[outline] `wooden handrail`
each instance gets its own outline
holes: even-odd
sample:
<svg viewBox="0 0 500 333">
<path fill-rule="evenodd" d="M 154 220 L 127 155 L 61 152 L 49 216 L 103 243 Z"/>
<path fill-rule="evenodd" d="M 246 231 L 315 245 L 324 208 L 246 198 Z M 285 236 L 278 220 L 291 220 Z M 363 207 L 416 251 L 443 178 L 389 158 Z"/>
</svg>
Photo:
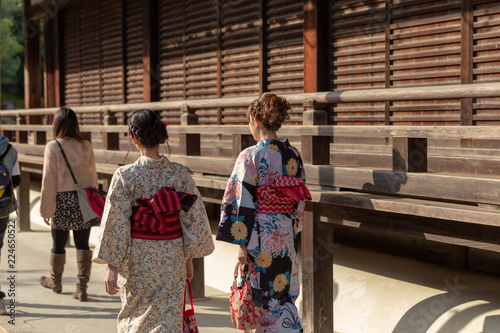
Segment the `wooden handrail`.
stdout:
<svg viewBox="0 0 500 333">
<path fill-rule="evenodd" d="M 496 139 L 500 138 L 500 126 L 365 126 L 361 125 L 357 126 L 307 125 L 284 125 L 278 132 L 280 136 L 326 136 L 349 137 L 399 137 L 453 139 Z M 169 134 L 182 134 L 180 133 L 211 135 L 219 134 L 228 135 L 236 134 L 251 135 L 250 131 L 247 125 L 201 125 L 181 126 L 175 125 L 167 127 Z M 128 126 L 124 125 L 85 125 L 80 127 L 82 132 L 124 133 L 128 133 Z M 18 125 L 2 124 L 1 129 L 8 131 L 52 131 L 52 125 Z"/>
<path fill-rule="evenodd" d="M 292 104 L 303 104 L 313 102 L 327 104 L 340 103 L 363 102 L 402 101 L 471 98 L 500 97 L 500 83 L 485 83 L 483 84 L 443 85 L 419 87 L 374 89 L 343 91 L 334 91 L 283 95 Z M 181 109 L 187 112 L 193 112 L 197 109 L 208 108 L 241 107 L 248 106 L 257 96 L 252 97 L 240 97 L 213 99 L 184 100 L 143 103 L 85 106 L 70 106 L 76 113 L 87 113 L 128 112 L 144 108 L 159 111 L 169 109 Z M 1 110 L 1 116 L 40 115 L 52 114 L 59 108 L 44 108 L 40 109 L 18 110 Z"/>
</svg>

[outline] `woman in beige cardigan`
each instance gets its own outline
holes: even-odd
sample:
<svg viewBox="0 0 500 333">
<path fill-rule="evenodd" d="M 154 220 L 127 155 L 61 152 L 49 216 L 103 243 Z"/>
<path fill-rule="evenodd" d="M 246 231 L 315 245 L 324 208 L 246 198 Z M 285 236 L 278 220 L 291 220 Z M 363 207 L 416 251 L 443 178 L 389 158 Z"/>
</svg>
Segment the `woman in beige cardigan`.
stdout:
<svg viewBox="0 0 500 333">
<path fill-rule="evenodd" d="M 40 281 L 41 285 L 52 290 L 56 293 L 62 293 L 62 285 L 61 280 L 65 262 L 65 248 L 69 235 L 69 231 L 72 230 L 77 253 L 78 277 L 77 288 L 72 297 L 87 302 L 87 284 L 90 277 L 92 252 L 89 248 L 90 225 L 84 222 L 79 205 L 75 183 L 61 151 L 63 149 L 80 188 L 97 187 L 97 177 L 94 154 L 91 144 L 80 132 L 76 114 L 70 108 L 61 108 L 56 112 L 53 123 L 54 140 L 47 143 L 44 154 L 44 160 L 40 212 L 46 224 L 51 226 L 53 245 L 50 255 L 50 277 L 41 276 Z"/>
</svg>

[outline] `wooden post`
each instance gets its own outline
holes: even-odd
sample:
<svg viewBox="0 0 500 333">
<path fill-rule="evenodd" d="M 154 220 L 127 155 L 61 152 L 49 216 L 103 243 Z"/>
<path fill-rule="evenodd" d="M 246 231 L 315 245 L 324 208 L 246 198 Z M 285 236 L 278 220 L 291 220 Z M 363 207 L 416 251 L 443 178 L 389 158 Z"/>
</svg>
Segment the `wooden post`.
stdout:
<svg viewBox="0 0 500 333">
<path fill-rule="evenodd" d="M 393 137 L 393 171 L 404 172 L 427 172 L 427 138 L 415 138 Z"/>
<path fill-rule="evenodd" d="M 104 132 L 103 135 L 103 148 L 107 150 L 119 150 L 119 133 L 114 133 Z M 117 117 L 116 117 L 114 112 L 110 112 L 108 111 L 104 117 L 103 123 L 107 126 L 117 125 Z"/>
<path fill-rule="evenodd" d="M 181 133 L 179 136 L 179 154 L 187 156 L 200 156 L 201 152 L 200 141 L 200 134 Z M 195 113 L 195 110 L 190 108 L 185 104 L 182 109 L 181 122 L 181 126 L 198 125 L 198 117 Z"/>
<path fill-rule="evenodd" d="M 194 276 L 191 282 L 192 291 L 193 295 L 193 298 L 203 298 L 205 297 L 204 274 L 204 259 L 202 258 L 194 258 L 193 260 Z"/>
<path fill-rule="evenodd" d="M 301 136 L 301 151 L 303 162 L 307 164 L 320 165 L 330 165 L 330 148 L 331 136 Z M 328 116 L 326 111 L 321 109 L 325 106 L 323 105 L 319 104 L 314 101 L 309 101 L 304 104 L 306 110 L 303 114 L 303 125 L 326 125 L 328 122 Z"/>
<path fill-rule="evenodd" d="M 20 185 L 19 185 L 17 197 L 18 203 L 18 207 L 17 211 L 18 217 L 18 230 L 23 231 L 30 231 L 30 188 L 31 184 L 30 177 L 30 173 L 22 170 L 21 167 L 21 175 L 22 181 Z"/>
<path fill-rule="evenodd" d="M 25 84 L 25 107 L 26 109 L 42 107 L 42 91 L 41 68 L 40 45 L 40 29 L 38 20 L 30 21 L 28 16 L 31 5 L 31 0 L 25 0 L 24 14 L 25 14 L 24 20 L 25 60 L 24 70 Z M 27 124 L 41 124 L 41 116 L 27 116 Z M 34 141 L 36 145 L 39 141 L 43 141 L 43 135 L 39 138 L 39 133 L 35 133 Z"/>
<path fill-rule="evenodd" d="M 304 5 L 304 31 L 303 35 L 304 43 L 304 93 L 312 92 L 325 91 L 330 90 L 330 82 L 328 70 L 330 59 L 328 50 L 330 46 L 328 39 L 329 34 L 328 29 L 329 16 L 328 1 L 314 0 L 305 0 Z"/>
<path fill-rule="evenodd" d="M 237 159 L 241 151 L 257 143 L 253 137 L 252 135 L 244 134 L 233 134 L 233 159 Z"/>
<path fill-rule="evenodd" d="M 44 94 L 45 108 L 61 106 L 62 92 L 61 85 L 62 81 L 60 68 L 61 58 L 60 45 L 61 47 L 59 32 L 59 23 L 61 19 L 59 13 L 52 17 L 49 17 L 46 21 L 44 32 L 45 48 L 44 75 Z M 53 115 L 45 115 L 43 122 L 44 124 L 49 125 L 53 123 Z M 44 138 L 43 143 L 38 141 L 38 144 L 45 144 L 46 138 L 46 134 Z"/>
<path fill-rule="evenodd" d="M 461 84 L 473 84 L 473 29 L 474 15 L 473 11 L 474 7 L 473 0 L 462 0 L 461 3 L 461 77 Z M 473 98 L 460 98 L 461 118 L 460 125 L 473 125 Z M 461 147 L 472 147 L 472 140 L 465 138 L 460 141 Z"/>
<path fill-rule="evenodd" d="M 143 38 L 143 80 L 144 102 L 159 101 L 160 83 L 160 72 L 158 64 L 159 53 L 158 48 L 158 44 L 159 20 L 158 15 L 159 9 L 158 0 L 145 0 L 143 3 Z"/>
<path fill-rule="evenodd" d="M 16 130 L 16 142 L 19 143 L 28 143 L 28 134 L 26 130 L 23 130 L 20 129 Z M 27 121 L 26 120 L 26 116 L 20 115 L 16 118 L 17 124 L 18 126 L 22 125 L 26 125 Z M 22 126 L 25 128 L 26 128 L 26 126 Z"/>
<path fill-rule="evenodd" d="M 261 95 L 267 91 L 267 82 L 268 84 L 267 75 L 267 57 L 266 30 L 267 26 L 266 24 L 267 20 L 265 0 L 259 0 L 259 61 L 259 95 Z"/>
<path fill-rule="evenodd" d="M 44 76 L 44 95 L 45 107 L 53 107 L 60 106 L 59 101 L 59 56 L 58 29 L 58 16 L 46 20 L 44 32 L 45 46 Z"/>
<path fill-rule="evenodd" d="M 390 9 L 391 1 L 389 0 L 385 0 L 385 11 L 386 15 L 385 30 L 385 88 L 391 88 L 391 73 L 390 68 L 391 62 L 390 58 L 391 54 L 391 43 L 392 45 L 391 36 L 391 30 L 390 26 L 391 22 L 391 7 Z M 390 110 L 391 108 L 391 102 L 386 100 L 385 105 L 385 120 L 384 122 L 386 126 L 391 124 L 390 118 L 391 114 Z M 386 145 L 390 138 L 385 138 Z"/>
<path fill-rule="evenodd" d="M 103 174 L 103 184 L 102 189 L 107 192 L 111 183 L 112 177 L 112 175 L 108 174 Z"/>
<path fill-rule="evenodd" d="M 303 297 L 303 312 L 302 321 L 304 332 L 311 333 L 332 333 L 334 328 L 333 319 L 333 304 L 334 300 L 333 279 L 333 224 L 320 222 L 319 215 L 319 206 L 315 203 L 307 203 L 304 219 L 301 243 L 302 277 Z"/>
<path fill-rule="evenodd" d="M 200 134 L 181 133 L 179 136 L 179 154 L 187 156 L 200 156 L 201 152 L 200 143 Z M 191 282 L 192 290 L 194 298 L 201 298 L 205 297 L 204 288 L 204 262 L 203 258 L 193 258 L 194 274 L 195 278 Z M 182 105 L 181 126 L 198 125 L 198 117 L 195 113 L 195 109 L 190 109 L 188 105 Z"/>
</svg>

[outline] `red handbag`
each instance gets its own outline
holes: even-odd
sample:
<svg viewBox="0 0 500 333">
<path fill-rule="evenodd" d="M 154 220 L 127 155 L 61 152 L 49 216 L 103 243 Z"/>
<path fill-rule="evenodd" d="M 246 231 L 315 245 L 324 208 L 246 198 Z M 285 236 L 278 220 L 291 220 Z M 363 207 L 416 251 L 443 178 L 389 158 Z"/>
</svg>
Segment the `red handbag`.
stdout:
<svg viewBox="0 0 500 333">
<path fill-rule="evenodd" d="M 251 279 L 256 278 L 254 274 L 253 278 L 247 271 L 247 265 L 242 265 L 238 262 L 235 268 L 233 285 L 231 286 L 230 307 L 231 320 L 235 328 L 242 330 L 252 330 L 257 328 L 261 325 L 263 312 L 262 307 L 262 292 L 260 288 L 252 287 Z"/>
<path fill-rule="evenodd" d="M 183 333 L 199 333 L 195 317 L 194 310 L 192 294 L 191 287 L 189 280 L 186 280 L 186 284 L 184 296 L 184 300 L 183 321 Z M 186 309 L 186 294 L 189 290 L 189 296 L 191 305 L 191 309 L 187 310 Z"/>
</svg>

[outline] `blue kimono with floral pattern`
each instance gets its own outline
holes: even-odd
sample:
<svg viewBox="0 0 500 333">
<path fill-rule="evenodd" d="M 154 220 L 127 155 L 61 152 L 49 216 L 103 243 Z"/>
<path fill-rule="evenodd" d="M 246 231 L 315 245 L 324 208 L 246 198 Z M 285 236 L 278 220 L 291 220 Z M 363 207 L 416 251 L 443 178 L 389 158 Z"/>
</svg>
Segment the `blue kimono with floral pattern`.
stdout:
<svg viewBox="0 0 500 333">
<path fill-rule="evenodd" d="M 301 231 L 305 203 L 303 199 L 294 203 L 292 212 L 284 214 L 258 212 L 260 202 L 257 198 L 257 189 L 272 185 L 277 177 L 297 177 L 305 183 L 305 174 L 301 158 L 296 148 L 291 146 L 285 137 L 278 140 L 265 138 L 256 145 L 248 148 L 240 153 L 226 188 L 221 209 L 221 218 L 216 239 L 239 245 L 247 245 L 248 253 L 258 273 L 258 277 L 263 294 L 264 313 L 262 327 L 256 332 L 301 332 L 301 327 L 296 308 L 293 303 L 299 294 L 299 265 L 297 253 L 297 234 Z"/>
</svg>

